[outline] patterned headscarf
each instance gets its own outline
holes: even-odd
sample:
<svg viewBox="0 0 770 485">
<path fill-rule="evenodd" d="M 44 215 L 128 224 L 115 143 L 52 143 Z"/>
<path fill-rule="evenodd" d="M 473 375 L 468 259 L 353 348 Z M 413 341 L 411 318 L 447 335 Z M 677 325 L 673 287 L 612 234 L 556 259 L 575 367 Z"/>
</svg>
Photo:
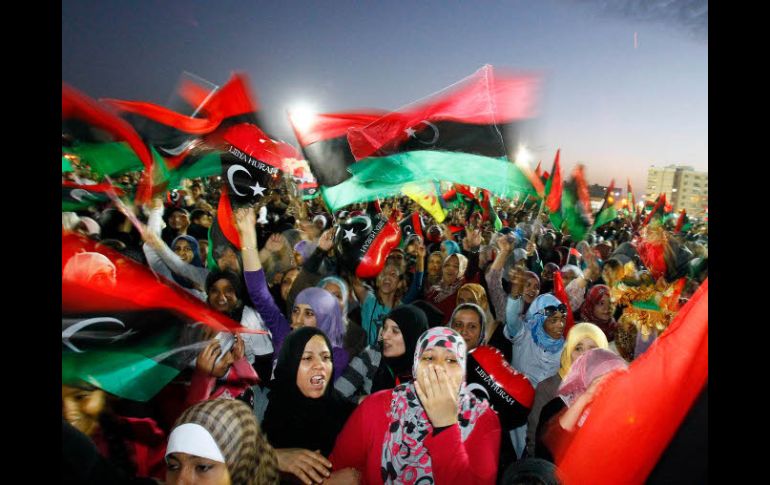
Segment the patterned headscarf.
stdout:
<svg viewBox="0 0 770 485">
<path fill-rule="evenodd" d="M 232 483 L 251 485 L 264 484 L 279 484 L 279 476 L 277 460 L 274 449 L 270 446 L 260 428 L 258 422 L 251 409 L 244 403 L 238 400 L 222 399 L 215 399 L 201 402 L 187 409 L 176 422 L 175 427 L 190 423 L 200 425 L 210 434 L 225 459 Z"/>
<path fill-rule="evenodd" d="M 390 423 L 385 435 L 382 452 L 381 475 L 384 483 L 433 483 L 431 456 L 424 444 L 425 438 L 432 433 L 433 427 L 416 393 L 413 382 L 394 387 L 389 415 Z M 446 348 L 455 354 L 463 371 L 463 382 L 460 389 L 458 407 L 458 417 L 462 440 L 465 441 L 470 434 L 479 418 L 489 407 L 489 402 L 475 398 L 465 387 L 465 372 L 467 347 L 462 337 L 455 331 L 447 327 L 434 327 L 425 332 L 418 340 L 413 363 L 413 374 L 416 380 L 418 365 L 423 354 L 427 350 L 437 347 Z"/>
</svg>

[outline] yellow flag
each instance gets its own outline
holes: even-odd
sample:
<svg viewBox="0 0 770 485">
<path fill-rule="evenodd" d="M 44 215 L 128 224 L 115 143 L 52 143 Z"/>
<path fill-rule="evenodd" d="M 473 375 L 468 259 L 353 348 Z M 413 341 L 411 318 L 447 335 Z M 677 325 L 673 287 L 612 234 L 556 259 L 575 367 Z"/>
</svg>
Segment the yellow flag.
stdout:
<svg viewBox="0 0 770 485">
<path fill-rule="evenodd" d="M 439 201 L 440 194 L 436 189 L 436 184 L 431 181 L 422 181 L 420 182 L 409 182 L 402 187 L 402 192 L 413 200 L 429 213 L 438 223 L 442 223 L 447 216 Z"/>
</svg>

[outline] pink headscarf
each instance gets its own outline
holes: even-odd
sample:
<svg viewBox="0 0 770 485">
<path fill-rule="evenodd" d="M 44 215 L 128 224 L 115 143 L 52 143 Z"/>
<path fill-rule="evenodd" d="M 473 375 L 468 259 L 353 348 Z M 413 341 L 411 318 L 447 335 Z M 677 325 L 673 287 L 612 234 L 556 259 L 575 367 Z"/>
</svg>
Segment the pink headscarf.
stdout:
<svg viewBox="0 0 770 485">
<path fill-rule="evenodd" d="M 567 375 L 559 387 L 558 393 L 564 400 L 569 408 L 579 396 L 584 393 L 591 384 L 596 378 L 615 370 L 620 369 L 627 369 L 628 365 L 624 359 L 613 352 L 605 349 L 597 348 L 589 351 L 580 356 L 572 365 Z"/>
</svg>

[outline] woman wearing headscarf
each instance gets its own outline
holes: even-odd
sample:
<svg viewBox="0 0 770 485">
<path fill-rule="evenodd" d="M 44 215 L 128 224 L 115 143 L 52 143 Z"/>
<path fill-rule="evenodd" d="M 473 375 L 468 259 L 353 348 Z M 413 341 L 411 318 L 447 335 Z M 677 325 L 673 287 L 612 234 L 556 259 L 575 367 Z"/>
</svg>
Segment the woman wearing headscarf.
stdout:
<svg viewBox="0 0 770 485">
<path fill-rule="evenodd" d="M 558 454 L 559 449 L 566 446 L 576 430 L 582 426 L 588 416 L 588 407 L 600 389 L 602 383 L 608 375 L 614 371 L 625 370 L 629 367 L 624 359 L 608 349 L 595 348 L 584 353 L 574 362 L 558 389 L 558 395 L 542 408 L 536 437 L 536 455 L 553 462 L 553 457 Z"/>
<path fill-rule="evenodd" d="M 450 240 L 446 240 L 441 242 L 441 252 L 444 260 L 448 256 L 455 254 L 461 254 L 461 249 L 457 242 Z"/>
<path fill-rule="evenodd" d="M 328 291 L 313 287 L 302 290 L 293 302 L 291 325 L 276 304 L 269 292 L 265 276 L 256 250 L 255 211 L 250 208 L 240 208 L 235 211 L 236 225 L 243 246 L 241 254 L 243 259 L 244 275 L 249 296 L 258 312 L 262 315 L 272 335 L 272 344 L 277 356 L 284 340 L 292 329 L 307 326 L 318 327 L 329 339 L 334 351 L 335 365 L 334 378 L 338 378 L 347 365 L 350 357 L 343 347 L 344 325 L 339 303 Z"/>
<path fill-rule="evenodd" d="M 534 401 L 529 415 L 527 427 L 527 449 L 530 456 L 535 456 L 535 435 L 538 425 L 542 408 L 556 396 L 558 388 L 569 371 L 573 363 L 584 353 L 594 348 L 609 349 L 609 344 L 605 335 L 600 328 L 593 324 L 584 322 L 574 325 L 567 334 L 565 344 L 560 357 L 560 367 L 557 373 L 537 384 Z"/>
<path fill-rule="evenodd" d="M 473 303 L 461 303 L 455 309 L 447 325 L 456 331 L 462 336 L 466 343 L 469 352 L 485 342 L 485 329 L 487 324 L 485 311 L 479 306 Z"/>
<path fill-rule="evenodd" d="M 385 389 L 390 389 L 412 379 L 412 362 L 417 340 L 428 328 L 428 322 L 425 313 L 414 305 L 403 305 L 397 307 L 389 313 L 385 320 L 381 334 L 376 345 L 367 347 L 353 359 L 344 373 L 334 384 L 335 389 L 343 396 L 352 402 L 357 403 L 370 394 Z"/>
<path fill-rule="evenodd" d="M 435 327 L 425 332 L 418 340 L 412 364 L 413 381 L 373 394 L 362 402 L 352 415 L 339 436 L 330 459 L 336 469 L 351 467 L 363 474 L 363 483 L 465 483 L 494 484 L 496 475 L 500 440 L 500 427 L 499 420 L 487 401 L 476 399 L 465 387 L 466 346 L 463 338 L 452 329 L 445 327 Z"/>
<path fill-rule="evenodd" d="M 485 288 L 481 284 L 475 283 L 467 283 L 458 289 L 456 304 L 459 305 L 465 303 L 472 303 L 482 308 L 484 312 L 485 327 L 483 331 L 486 340 L 493 334 L 497 326 L 497 323 L 491 311 Z"/>
<path fill-rule="evenodd" d="M 173 485 L 181 483 L 242 484 L 249 485 L 278 484 L 280 479 L 275 452 L 268 443 L 260 429 L 257 421 L 248 406 L 238 401 L 217 399 L 203 402 L 189 408 L 181 415 L 169 437 L 166 453 L 167 470 L 166 483 Z"/>
<path fill-rule="evenodd" d="M 334 390 L 331 379 L 333 371 L 333 349 L 327 336 L 317 328 L 304 327 L 295 330 L 287 337 L 280 352 L 274 374 L 275 378 L 269 385 L 266 391 L 257 395 L 254 411 L 260 421 L 270 443 L 276 450 L 281 471 L 291 473 L 306 482 L 308 478 L 317 483 L 328 477 L 331 465 L 326 458 L 330 453 L 337 437 L 354 408 L 354 404 L 343 400 Z"/>
<path fill-rule="evenodd" d="M 446 256 L 442 264 L 442 277 L 439 283 L 428 289 L 425 295 L 425 300 L 433 304 L 443 312 L 446 322 L 450 318 L 456 304 L 457 297 L 457 293 L 462 286 L 468 282 L 465 277 L 465 275 L 468 265 L 468 258 L 460 253 L 456 253 Z"/>
<path fill-rule="evenodd" d="M 513 319 L 515 312 L 520 317 L 524 315 L 540 292 L 540 281 L 535 273 L 514 268 L 510 277 L 512 281 L 510 293 L 506 294 L 503 289 L 502 282 L 502 273 L 509 256 L 513 250 L 511 238 L 499 237 L 497 241 L 499 251 L 495 260 L 485 276 L 491 301 L 499 320 L 504 323 Z M 490 342 L 494 342 L 494 346 L 500 349 L 507 358 L 511 359 L 511 345 L 504 342 L 509 342 L 509 337 L 505 336 L 503 330 L 504 324 L 496 328 L 489 338 Z M 520 301 L 521 305 L 516 305 L 514 301 Z"/>
<path fill-rule="evenodd" d="M 610 288 L 605 285 L 594 285 L 588 292 L 585 300 L 579 311 L 580 319 L 584 321 L 592 323 L 599 327 L 606 335 L 606 339 L 610 342 L 614 341 L 618 325 L 617 321 L 613 317 L 612 307 L 610 299 Z"/>
<path fill-rule="evenodd" d="M 206 279 L 209 272 L 204 266 L 199 253 L 199 246 L 197 241 L 194 237 L 187 235 L 176 236 L 169 247 L 160 236 L 161 232 L 163 204 L 161 200 L 156 198 L 148 220 L 143 236 L 145 242 L 142 247 L 149 266 L 155 274 L 161 275 L 173 281 L 202 300 L 207 299 L 204 291 Z"/>
<path fill-rule="evenodd" d="M 62 280 L 95 286 L 102 285 L 115 286 L 117 279 L 116 266 L 111 260 L 102 254 L 95 252 L 82 252 L 75 254 L 68 260 L 63 269 L 62 276 Z"/>
<path fill-rule="evenodd" d="M 349 314 L 350 311 L 349 306 L 350 292 L 348 284 L 340 277 L 331 275 L 321 279 L 316 286 L 324 289 L 329 292 L 338 300 L 342 314 L 345 331 L 343 339 L 343 349 L 351 356 L 355 356 L 361 353 L 367 345 L 367 335 L 358 322 L 351 325 Z"/>
</svg>

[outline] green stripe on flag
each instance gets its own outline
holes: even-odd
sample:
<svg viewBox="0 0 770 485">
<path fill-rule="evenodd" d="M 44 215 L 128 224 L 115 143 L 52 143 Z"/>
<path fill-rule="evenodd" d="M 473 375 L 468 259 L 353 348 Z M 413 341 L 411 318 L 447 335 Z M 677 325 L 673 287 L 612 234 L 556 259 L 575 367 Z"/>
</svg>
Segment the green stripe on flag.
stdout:
<svg viewBox="0 0 770 485">
<path fill-rule="evenodd" d="M 398 194 L 405 183 L 422 180 L 441 180 L 485 188 L 496 194 L 509 198 L 532 190 L 530 182 L 517 166 L 503 158 L 494 158 L 465 153 L 423 150 L 400 153 L 387 157 L 369 158 L 353 164 L 348 169 L 354 176 L 337 186 L 322 188 L 322 194 L 327 205 L 332 211 L 354 203 L 390 197 Z"/>
</svg>

